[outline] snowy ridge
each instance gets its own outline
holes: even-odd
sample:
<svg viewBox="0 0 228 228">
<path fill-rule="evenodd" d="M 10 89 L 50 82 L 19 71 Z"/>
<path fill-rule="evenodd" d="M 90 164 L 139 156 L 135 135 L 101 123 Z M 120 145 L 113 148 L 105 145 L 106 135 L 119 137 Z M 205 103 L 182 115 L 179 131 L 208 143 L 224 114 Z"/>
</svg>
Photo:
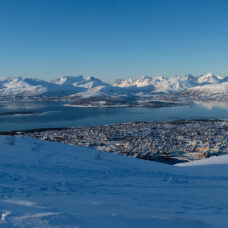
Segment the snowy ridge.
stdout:
<svg viewBox="0 0 228 228">
<path fill-rule="evenodd" d="M 100 91 L 101 89 L 110 87 L 112 86 L 97 79 L 93 77 L 75 76 L 66 76 L 55 80 L 48 82 L 50 81 L 39 80 L 30 78 L 12 77 L 4 79 L 0 79 L 0 96 L 58 96 L 62 96 L 71 95 L 77 93 L 88 92 L 88 93 L 92 90 Z"/>
<path fill-rule="evenodd" d="M 9 78 L 0 80 L 0 94 L 3 95 L 14 95 L 14 94 L 26 96 L 27 95 L 31 95 L 31 96 L 35 95 L 39 95 L 46 92 L 47 90 L 48 89 L 41 85 L 46 83 L 40 80 L 32 79 L 23 79 L 20 77 L 15 78 L 11 77 Z"/>
<path fill-rule="evenodd" d="M 187 75 L 184 77 L 176 76 L 168 78 L 162 77 L 154 77 L 144 76 L 140 78 L 136 79 L 122 80 L 117 80 L 114 84 L 114 86 L 121 87 L 127 87 L 129 88 L 134 87 L 138 88 L 145 87 L 143 88 L 149 87 L 153 88 L 155 92 L 156 91 L 161 91 L 165 92 L 172 91 L 179 91 L 198 86 L 201 86 L 213 84 L 219 84 L 228 81 L 228 77 L 218 76 L 213 75 L 212 73 L 208 73 L 208 74 L 200 76 Z"/>
<path fill-rule="evenodd" d="M 13 141 L 1 136 L 0 141 L 0 168 L 0 175 L 1 179 L 0 188 L 0 227 L 18 227 L 29 228 L 34 227 L 55 228 L 59 227 L 64 228 L 82 227 L 91 228 L 97 227 L 102 228 L 124 228 L 128 227 L 137 228 L 141 227 L 148 228 L 184 227 L 182 228 L 226 227 L 228 223 L 227 213 L 228 163 L 228 156 L 221 157 L 222 164 L 211 158 L 209 163 L 202 166 L 179 167 L 117 155 L 110 153 L 100 152 L 85 148 L 26 138 L 15 138 L 14 144 L 8 143 Z"/>
<path fill-rule="evenodd" d="M 117 80 L 114 84 L 114 86 L 123 88 L 127 88 L 137 90 L 145 94 L 152 93 L 161 93 L 170 94 L 168 93 L 177 94 L 180 98 L 185 96 L 185 99 L 194 100 L 226 100 L 228 97 L 228 76 L 214 75 L 211 73 L 207 73 L 209 74 L 199 76 L 187 75 L 184 77 L 176 76 L 168 78 L 162 77 L 152 77 L 144 76 L 138 79 L 121 80 Z"/>
<path fill-rule="evenodd" d="M 140 93 L 144 96 L 159 93 L 173 94 L 178 93 L 191 97 L 196 97 L 200 98 L 209 96 L 213 98 L 221 99 L 225 96 L 228 96 L 228 76 L 213 75 L 212 73 L 207 73 L 209 74 L 199 76 L 187 75 L 183 77 L 177 76 L 168 78 L 164 77 L 154 77 L 144 76 L 137 79 L 122 80 L 118 80 L 112 85 L 93 77 L 86 77 L 81 75 L 77 76 L 64 76 L 52 81 L 39 80 L 30 78 L 12 77 L 4 79 L 0 79 L 0 97 L 7 97 L 19 96 L 23 98 L 36 96 L 57 97 L 69 96 L 73 97 L 76 96 L 89 97 L 107 95 L 107 96 L 120 95 L 127 95 Z"/>
</svg>

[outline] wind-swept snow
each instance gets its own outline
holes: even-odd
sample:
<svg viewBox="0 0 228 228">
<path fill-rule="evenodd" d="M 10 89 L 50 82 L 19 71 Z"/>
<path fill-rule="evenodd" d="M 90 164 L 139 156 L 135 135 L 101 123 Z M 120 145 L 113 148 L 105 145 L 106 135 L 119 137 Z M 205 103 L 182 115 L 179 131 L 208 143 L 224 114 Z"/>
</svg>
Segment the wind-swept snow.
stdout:
<svg viewBox="0 0 228 228">
<path fill-rule="evenodd" d="M 0 227 L 79 227 L 92 228 L 97 227 L 101 228 L 152 227 L 201 227 L 226 227 L 228 223 L 228 196 L 227 192 L 228 184 L 228 161 L 221 164 L 213 164 L 201 166 L 185 167 L 178 167 L 116 155 L 111 153 L 102 153 L 90 149 L 44 141 L 40 141 L 28 138 L 15 138 L 15 143 L 10 145 L 3 135 L 0 139 L 0 176 L 1 180 L 0 187 Z"/>
</svg>

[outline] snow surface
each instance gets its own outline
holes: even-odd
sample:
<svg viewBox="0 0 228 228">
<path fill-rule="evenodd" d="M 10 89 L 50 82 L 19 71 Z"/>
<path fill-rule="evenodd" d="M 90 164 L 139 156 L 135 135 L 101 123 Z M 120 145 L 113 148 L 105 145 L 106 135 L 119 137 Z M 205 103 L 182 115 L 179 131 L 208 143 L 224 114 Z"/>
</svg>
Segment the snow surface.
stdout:
<svg viewBox="0 0 228 228">
<path fill-rule="evenodd" d="M 175 76 L 169 78 L 161 77 L 156 77 L 142 76 L 141 78 L 135 79 L 121 80 L 117 80 L 114 84 L 114 86 L 123 87 L 134 87 L 138 88 L 143 87 L 149 87 L 153 86 L 154 90 L 154 91 L 161 92 L 178 91 L 199 86 L 209 85 L 214 84 L 219 84 L 227 81 L 228 77 L 219 76 L 221 75 L 216 76 L 211 73 L 207 73 L 209 74 L 199 76 L 187 75 L 185 77 Z"/>
<path fill-rule="evenodd" d="M 98 91 L 101 86 L 108 88 L 112 86 L 99 80 L 93 77 L 86 77 L 79 75 L 81 76 L 65 76 L 55 80 L 48 82 L 50 81 L 39 80 L 31 78 L 26 78 L 24 79 L 20 77 L 12 77 L 0 80 L 0 95 L 5 96 L 25 96 L 23 97 L 30 96 L 39 96 L 43 95 L 50 96 L 63 96 L 70 95 L 81 92 L 86 92 L 84 93 L 90 92 L 91 89 L 97 88 Z"/>
<path fill-rule="evenodd" d="M 12 77 L 4 79 L 0 79 L 0 96 L 24 96 L 25 98 L 31 96 L 77 96 L 88 97 L 106 95 L 112 95 L 117 94 L 122 95 L 126 95 L 134 93 L 142 93 L 146 95 L 153 93 L 175 93 L 185 91 L 190 95 L 195 95 L 199 94 L 201 96 L 216 95 L 220 94 L 220 97 L 228 94 L 228 76 L 213 75 L 212 73 L 207 73 L 209 74 L 199 76 L 187 75 L 183 77 L 177 76 L 168 78 L 164 77 L 157 77 L 143 76 L 137 79 L 118 80 L 112 85 L 93 77 L 86 77 L 81 75 L 77 76 L 64 76 L 52 81 L 47 81 L 30 78 Z"/>
<path fill-rule="evenodd" d="M 0 136 L 0 176 L 1 180 L 0 187 L 0 227 L 69 227 L 108 228 L 169 227 L 227 227 L 228 221 L 228 209 L 227 205 L 228 199 L 228 157 L 211 158 L 209 163 L 202 166 L 180 167 L 126 157 L 110 153 L 101 153 L 91 149 L 51 142 L 41 141 L 29 138 L 15 138 L 15 144 L 8 138 Z M 216 159 L 223 159 L 222 165 L 217 163 Z"/>
<path fill-rule="evenodd" d="M 223 165 L 227 165 L 228 163 L 228 155 L 223 155 L 221 156 L 213 156 L 209 158 L 200 160 L 190 161 L 192 162 L 182 163 L 176 164 L 176 166 L 194 166 L 211 165 L 218 165 L 222 164 Z"/>
<path fill-rule="evenodd" d="M 197 86 L 193 88 L 189 89 L 190 94 L 193 93 L 197 93 L 199 97 L 200 96 L 208 96 L 206 95 L 221 97 L 221 98 L 228 95 L 228 82 L 225 82 L 221 84 L 213 84 L 201 86 Z"/>
</svg>

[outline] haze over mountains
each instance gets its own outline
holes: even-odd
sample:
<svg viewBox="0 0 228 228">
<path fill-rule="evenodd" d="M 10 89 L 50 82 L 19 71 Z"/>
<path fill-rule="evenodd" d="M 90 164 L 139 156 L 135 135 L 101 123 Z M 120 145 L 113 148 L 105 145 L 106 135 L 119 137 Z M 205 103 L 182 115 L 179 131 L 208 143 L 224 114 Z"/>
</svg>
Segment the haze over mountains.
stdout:
<svg viewBox="0 0 228 228">
<path fill-rule="evenodd" d="M 154 77 L 144 76 L 137 79 L 118 80 L 112 85 L 93 77 L 77 76 L 64 76 L 52 81 L 48 81 L 31 78 L 14 77 L 2 78 L 0 80 L 0 94 L 1 98 L 19 96 L 23 98 L 34 97 L 58 97 L 69 96 L 94 97 L 104 95 L 109 96 L 120 95 L 139 94 L 140 96 L 158 94 L 178 94 L 184 97 L 191 97 L 197 99 L 209 97 L 215 99 L 222 99 L 228 95 L 228 76 L 213 75 L 212 73 L 207 73 L 209 74 L 198 76 L 190 75 L 190 74 L 183 77 L 175 76 L 169 78 L 163 77 Z"/>
</svg>

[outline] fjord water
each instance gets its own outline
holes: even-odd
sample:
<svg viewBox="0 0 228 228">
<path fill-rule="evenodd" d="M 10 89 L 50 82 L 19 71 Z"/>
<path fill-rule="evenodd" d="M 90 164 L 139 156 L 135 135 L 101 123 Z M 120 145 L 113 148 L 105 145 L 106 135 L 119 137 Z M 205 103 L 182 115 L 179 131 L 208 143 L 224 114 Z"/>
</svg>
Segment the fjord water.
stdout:
<svg viewBox="0 0 228 228">
<path fill-rule="evenodd" d="M 110 124 L 134 121 L 166 121 L 182 119 L 209 119 L 213 118 L 220 119 L 226 119 L 228 116 L 228 103 L 209 102 L 205 103 L 200 102 L 191 104 L 184 106 L 153 108 L 136 107 L 122 108 L 80 108 L 64 106 L 64 103 L 56 102 L 30 103 L 18 102 L 16 103 L 5 103 L 0 105 L 0 131 L 22 130 L 24 129 L 45 128 L 68 127 L 76 126 L 97 125 Z"/>
</svg>

